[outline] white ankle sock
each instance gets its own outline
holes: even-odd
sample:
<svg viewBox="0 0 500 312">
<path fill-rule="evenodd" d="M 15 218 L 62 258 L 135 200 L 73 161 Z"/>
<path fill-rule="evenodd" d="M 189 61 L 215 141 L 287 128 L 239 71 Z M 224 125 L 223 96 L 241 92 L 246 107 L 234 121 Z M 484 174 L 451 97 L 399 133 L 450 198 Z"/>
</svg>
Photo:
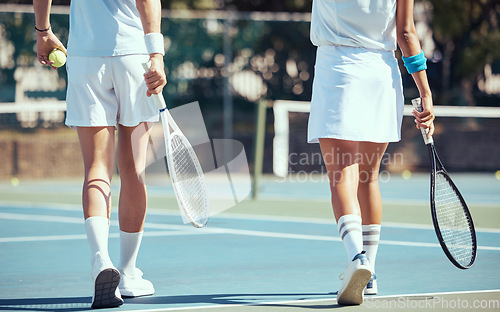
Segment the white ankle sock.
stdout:
<svg viewBox="0 0 500 312">
<path fill-rule="evenodd" d="M 131 276 L 135 276 L 136 261 L 139 249 L 143 236 L 143 232 L 129 233 L 120 230 L 120 257 L 121 261 L 120 266 L 121 271 L 126 275 Z"/>
<path fill-rule="evenodd" d="M 362 225 L 363 239 L 363 248 L 366 252 L 366 254 L 370 262 L 370 264 L 373 274 L 375 271 L 375 261 L 377 253 L 380 238 L 381 224 L 371 224 L 369 225 Z"/>
<path fill-rule="evenodd" d="M 109 219 L 105 217 L 90 217 L 85 220 L 85 226 L 87 237 L 88 242 L 90 247 L 91 257 L 91 264 L 94 265 L 97 253 L 99 252 L 101 257 L 104 262 L 108 263 L 112 266 L 108 251 L 109 222 Z"/>
<path fill-rule="evenodd" d="M 340 217 L 337 224 L 340 236 L 341 237 L 348 255 L 348 261 L 351 262 L 354 257 L 359 253 L 363 251 L 363 243 L 361 223 L 361 217 L 357 215 L 353 214 L 348 214 Z"/>
</svg>

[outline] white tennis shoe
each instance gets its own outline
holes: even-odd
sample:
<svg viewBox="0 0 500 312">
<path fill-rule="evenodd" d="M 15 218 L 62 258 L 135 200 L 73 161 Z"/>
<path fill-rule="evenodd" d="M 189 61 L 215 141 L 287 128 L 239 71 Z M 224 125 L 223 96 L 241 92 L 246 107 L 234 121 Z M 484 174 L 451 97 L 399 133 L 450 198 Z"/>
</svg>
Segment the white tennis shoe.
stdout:
<svg viewBox="0 0 500 312">
<path fill-rule="evenodd" d="M 119 289 L 123 297 L 135 297 L 153 295 L 155 291 L 152 283 L 147 280 L 142 278 L 143 273 L 140 269 L 136 268 L 133 276 L 127 275 L 120 271 L 121 275 L 121 279 L 119 285 Z"/>
<path fill-rule="evenodd" d="M 110 259 L 105 259 L 100 252 L 96 252 L 95 259 L 92 268 L 92 275 L 95 288 L 91 306 L 93 309 L 118 307 L 124 303 L 120 293 L 118 286 L 120 282 L 120 273 L 113 265 Z"/>
<path fill-rule="evenodd" d="M 342 283 L 337 295 L 337 301 L 339 305 L 358 305 L 363 303 L 364 295 L 364 289 L 370 280 L 372 275 L 370 268 L 368 259 L 364 251 L 355 256 L 352 261 L 347 267 L 343 274 Z"/>
</svg>

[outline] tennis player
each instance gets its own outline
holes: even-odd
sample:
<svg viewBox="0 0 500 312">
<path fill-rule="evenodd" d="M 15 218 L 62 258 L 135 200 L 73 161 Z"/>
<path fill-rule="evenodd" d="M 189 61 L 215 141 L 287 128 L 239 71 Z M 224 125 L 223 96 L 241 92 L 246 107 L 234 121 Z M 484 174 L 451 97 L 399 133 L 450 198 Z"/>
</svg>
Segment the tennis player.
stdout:
<svg viewBox="0 0 500 312">
<path fill-rule="evenodd" d="M 378 178 L 380 164 L 389 142 L 400 141 L 404 102 L 401 77 L 395 53 L 398 43 L 403 55 L 404 64 L 417 85 L 423 105 L 423 113 L 414 112 L 417 128 L 429 129 L 430 136 L 434 131 L 434 119 L 432 97 L 426 74 L 426 61 L 416 33 L 413 17 L 413 0 L 374 0 L 358 1 L 336 0 L 314 0 L 310 35 L 312 43 L 318 47 L 313 88 L 311 110 L 308 127 L 308 142 L 313 143 L 319 142 L 330 182 L 332 204 L 340 235 L 348 254 L 349 264 L 341 276 L 342 282 L 337 297 L 338 303 L 342 305 L 362 304 L 364 294 L 377 294 L 375 263 L 380 235 L 382 207 Z"/>
<path fill-rule="evenodd" d="M 70 28 L 67 65 L 68 76 L 66 125 L 76 129 L 80 140 L 85 172 L 82 197 L 86 231 L 91 253 L 92 275 L 95 287 L 92 308 L 106 308 L 120 306 L 123 302 L 121 295 L 131 297 L 151 295 L 155 292 L 151 282 L 142 278 L 142 273 L 136 266 L 136 260 L 142 237 L 147 202 L 145 185 L 139 174 L 144 170 L 149 129 L 148 123 L 158 121 L 158 111 L 153 101 L 146 98 L 153 94 L 159 94 L 166 83 L 163 61 L 164 50 L 163 37 L 160 32 L 161 12 L 160 0 L 94 0 L 72 0 L 70 8 Z M 55 47 L 67 51 L 51 30 L 50 21 L 51 0 L 34 0 L 37 40 L 37 56 L 41 64 L 52 65 L 47 56 Z M 120 265 L 116 269 L 111 261 L 108 252 L 109 221 L 111 210 L 110 184 L 115 165 L 115 130 L 117 130 L 117 142 L 116 153 L 121 182 L 119 201 L 120 244 L 121 248 Z M 151 60 L 151 70 L 145 74 L 142 63 Z"/>
</svg>

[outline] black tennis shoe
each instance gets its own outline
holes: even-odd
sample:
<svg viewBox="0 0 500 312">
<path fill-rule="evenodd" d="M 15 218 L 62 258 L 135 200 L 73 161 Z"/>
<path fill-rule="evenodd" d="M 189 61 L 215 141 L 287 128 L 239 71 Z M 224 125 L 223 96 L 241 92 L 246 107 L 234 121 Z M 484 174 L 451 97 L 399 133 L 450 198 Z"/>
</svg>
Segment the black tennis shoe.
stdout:
<svg viewBox="0 0 500 312">
<path fill-rule="evenodd" d="M 107 268 L 100 272 L 97 276 L 95 280 L 95 291 L 91 307 L 94 309 L 105 308 L 110 308 L 117 307 L 123 304 L 123 300 L 119 293 L 118 287 L 120 280 L 120 275 L 118 270 L 114 268 Z"/>
</svg>

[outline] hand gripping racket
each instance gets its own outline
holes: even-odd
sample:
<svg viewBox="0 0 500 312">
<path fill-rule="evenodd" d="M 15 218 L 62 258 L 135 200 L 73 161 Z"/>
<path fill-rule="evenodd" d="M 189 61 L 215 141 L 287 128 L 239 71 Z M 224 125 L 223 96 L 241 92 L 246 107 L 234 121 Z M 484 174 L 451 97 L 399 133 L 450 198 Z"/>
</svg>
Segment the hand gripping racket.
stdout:
<svg viewBox="0 0 500 312">
<path fill-rule="evenodd" d="M 209 200 L 207 191 L 206 182 L 200 163 L 190 143 L 175 122 L 168 110 L 164 99 L 161 93 L 152 95 L 153 99 L 160 109 L 160 116 L 163 126 L 168 168 L 172 182 L 177 201 L 182 214 L 194 227 L 201 228 L 207 223 L 209 215 Z M 143 63 L 144 71 L 149 72 L 150 63 Z"/>
<path fill-rule="evenodd" d="M 429 151 L 431 162 L 431 184 L 430 195 L 431 213 L 436 234 L 443 250 L 451 262 L 460 269 L 466 269 L 472 266 L 476 258 L 477 246 L 475 230 L 470 212 L 462 196 L 445 169 L 436 151 L 432 137 L 427 138 L 428 129 L 421 128 L 421 132 Z M 423 111 L 420 97 L 411 101 L 413 106 L 419 113 Z"/>
</svg>

